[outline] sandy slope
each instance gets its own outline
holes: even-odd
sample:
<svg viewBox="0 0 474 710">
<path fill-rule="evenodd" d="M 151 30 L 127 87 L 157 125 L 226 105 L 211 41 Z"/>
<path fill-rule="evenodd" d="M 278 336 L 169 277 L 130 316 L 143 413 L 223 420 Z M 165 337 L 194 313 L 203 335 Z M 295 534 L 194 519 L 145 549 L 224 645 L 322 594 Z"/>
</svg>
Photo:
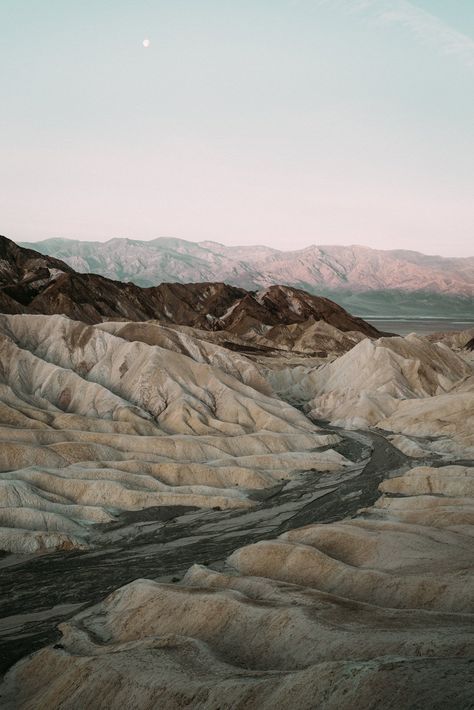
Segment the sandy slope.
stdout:
<svg viewBox="0 0 474 710">
<path fill-rule="evenodd" d="M 472 363 L 442 343 L 431 343 L 426 339 L 411 335 L 404 338 L 382 338 L 375 341 L 364 339 L 348 352 L 327 365 L 316 367 L 287 367 L 268 372 L 268 377 L 277 393 L 289 401 L 303 405 L 313 419 L 327 419 L 336 425 L 348 428 L 378 427 L 397 435 L 392 441 L 409 455 L 420 456 L 427 451 L 468 456 L 474 452 L 474 396 Z M 417 441 L 417 437 L 435 439 Z"/>
<path fill-rule="evenodd" d="M 381 484 L 382 498 L 355 518 L 328 525 L 312 525 L 289 532 L 275 540 L 250 545 L 232 553 L 222 573 L 198 565 L 191 568 L 179 585 L 162 584 L 140 579 L 112 593 L 104 602 L 82 613 L 61 627 L 63 637 L 58 645 L 47 648 L 18 663 L 8 674 L 2 689 L 4 707 L 79 707 L 252 708 L 373 708 L 378 707 L 467 708 L 472 697 L 469 658 L 474 651 L 473 618 L 473 469 L 454 466 L 438 469 L 418 468 Z"/>
<path fill-rule="evenodd" d="M 380 499 L 354 517 L 327 524 L 313 524 L 235 550 L 217 570 L 194 564 L 178 585 L 137 579 L 61 626 L 61 641 L 22 660 L 9 671 L 0 690 L 1 705 L 6 708 L 162 707 L 171 708 L 338 708 L 469 708 L 472 700 L 473 614 L 474 469 L 465 465 L 416 466 L 415 458 L 435 453 L 464 460 L 474 445 L 472 362 L 443 344 L 416 337 L 364 340 L 330 363 L 304 356 L 304 331 L 299 354 L 290 352 L 296 333 L 289 334 L 287 353 L 246 357 L 188 329 L 166 328 L 155 323 L 107 323 L 93 327 L 58 316 L 0 316 L 0 548 L 18 552 L 87 546 L 93 524 L 113 520 L 120 511 L 175 504 L 235 508 L 252 506 L 251 491 L 272 486 L 307 469 L 338 470 L 349 462 L 332 448 L 340 437 L 324 433 L 286 400 L 305 406 L 313 418 L 326 418 L 345 427 L 377 427 L 389 432 L 393 443 L 414 458 L 380 486 Z M 338 345 L 341 335 L 326 332 Z"/>
<path fill-rule="evenodd" d="M 87 545 L 91 523 L 109 521 L 120 511 L 163 505 L 246 507 L 252 505 L 247 490 L 271 486 L 304 469 L 335 470 L 348 462 L 329 447 L 340 439 L 321 433 L 296 409 L 273 396 L 258 367 L 241 355 L 181 333 L 152 324 L 109 324 L 95 328 L 60 316 L 0 316 L 0 548 L 17 552 Z"/>
</svg>

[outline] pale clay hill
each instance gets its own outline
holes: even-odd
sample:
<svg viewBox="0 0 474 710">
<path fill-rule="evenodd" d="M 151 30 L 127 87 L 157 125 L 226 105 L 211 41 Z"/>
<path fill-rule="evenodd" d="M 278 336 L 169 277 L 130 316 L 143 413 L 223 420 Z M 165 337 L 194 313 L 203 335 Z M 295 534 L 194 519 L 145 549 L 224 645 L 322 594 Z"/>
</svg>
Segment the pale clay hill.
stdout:
<svg viewBox="0 0 474 710">
<path fill-rule="evenodd" d="M 109 323 L 92 327 L 60 316 L 0 316 L 1 350 L 0 413 L 3 439 L 0 453 L 2 509 L 1 547 L 15 551 L 86 545 L 90 523 L 112 520 L 114 511 L 138 509 L 158 504 L 234 507 L 250 506 L 246 489 L 271 486 L 300 469 L 333 470 L 349 463 L 333 450 L 316 451 L 339 441 L 339 436 L 320 433 L 310 420 L 286 402 L 303 405 L 312 420 L 329 419 L 339 426 L 364 428 L 373 425 L 393 434 L 393 444 L 415 458 L 430 452 L 462 455 L 472 453 L 474 396 L 471 364 L 442 344 L 433 344 L 415 337 L 363 340 L 346 354 L 325 366 L 310 359 L 307 365 L 289 364 L 286 358 L 264 359 L 260 365 L 239 354 L 179 331 L 156 324 Z M 190 470 L 186 477 L 182 463 Z"/>
<path fill-rule="evenodd" d="M 0 360 L 2 364 L 0 391 L 0 483 L 1 509 L 0 548 L 16 552 L 87 545 L 91 523 L 109 521 L 121 510 L 135 510 L 158 505 L 182 505 L 232 507 L 251 507 L 247 491 L 274 485 L 303 469 L 330 470 L 342 468 L 349 463 L 329 446 L 338 442 L 339 436 L 320 432 L 303 414 L 275 397 L 258 367 L 238 353 L 232 354 L 218 346 L 152 324 L 136 334 L 133 342 L 107 332 L 60 316 L 0 316 Z M 139 337 L 161 343 L 149 345 Z"/>
<path fill-rule="evenodd" d="M 60 315 L 13 313 L 0 315 L 0 548 L 6 552 L 2 573 L 19 568 L 17 595 L 37 582 L 19 563 L 22 554 L 53 552 L 59 576 L 68 550 L 94 558 L 108 544 L 116 548 L 138 531 L 122 517 L 168 506 L 230 517 L 225 529 L 213 517 L 199 529 L 221 537 L 236 535 L 239 514 L 248 527 L 244 541 L 232 547 L 214 568 L 195 564 L 174 584 L 138 578 L 59 625 L 62 638 L 12 666 L 0 687 L 1 708 L 194 708 L 346 710 L 379 708 L 466 709 L 472 706 L 474 514 L 474 354 L 469 345 L 474 332 L 432 336 L 384 337 L 351 329 L 355 321 L 343 321 L 344 329 L 316 317 L 314 308 L 333 308 L 285 289 L 265 290 L 259 300 L 222 306 L 220 329 L 139 318 L 86 323 Z M 43 274 L 46 290 L 64 268 L 8 246 L 15 258 L 8 263 L 6 305 L 36 298 L 38 274 Z M 317 501 L 334 494 L 339 513 L 322 525 L 314 513 L 305 527 L 290 525 L 295 504 L 277 502 L 275 491 L 295 489 L 304 476 Z M 348 516 L 341 512 L 354 495 L 356 500 L 392 451 L 398 464 L 379 485 L 379 494 Z M 290 518 L 283 534 L 253 536 L 252 523 L 263 497 L 270 496 L 261 516 Z M 0 641 L 24 642 L 36 617 L 53 613 L 44 597 L 16 638 L 10 627 L 19 616 L 9 616 L 0 627 Z M 350 443 L 379 432 L 379 458 L 353 462 Z M 295 322 L 258 323 L 262 312 L 302 309 Z M 185 288 L 173 307 L 181 314 L 189 314 Z M 354 486 L 338 499 L 338 481 L 351 479 Z M 210 302 L 235 295 L 220 289 L 206 295 Z M 161 547 L 153 544 L 147 558 L 160 556 Z M 74 573 L 65 581 L 74 590 Z"/>
<path fill-rule="evenodd" d="M 358 291 L 397 289 L 409 291 L 431 291 L 440 293 L 474 295 L 474 257 L 462 258 L 446 258 L 402 250 L 384 251 L 358 246 L 311 246 L 297 251 L 283 251 L 262 246 L 243 246 L 229 247 L 210 241 L 197 243 L 171 238 L 160 238 L 149 241 L 130 239 L 113 239 L 106 242 L 87 242 L 75 240 L 53 239 L 21 245 L 63 260 L 78 272 L 99 274 L 116 280 L 131 281 L 143 286 L 152 286 L 165 281 L 174 281 L 182 283 L 204 281 L 221 281 L 246 288 L 263 288 L 278 283 L 303 288 L 351 289 Z"/>
<path fill-rule="evenodd" d="M 100 603 L 61 625 L 62 641 L 19 662 L 6 676 L 1 690 L 4 708 L 41 708 L 128 707 L 279 709 L 287 708 L 337 710 L 385 708 L 470 708 L 472 700 L 472 656 L 474 651 L 472 554 L 474 511 L 474 478 L 472 470 L 460 465 L 436 468 L 420 467 L 381 483 L 379 501 L 352 519 L 326 525 L 314 524 L 289 532 L 276 539 L 247 546 L 230 555 L 222 572 L 194 564 L 177 586 L 139 579 L 117 590 Z"/>
<path fill-rule="evenodd" d="M 411 335 L 404 338 L 384 338 L 374 341 L 366 339 L 333 362 L 318 368 L 300 366 L 283 368 L 272 373 L 269 378 L 275 391 L 286 400 L 303 406 L 312 419 L 329 419 L 334 425 L 350 428 L 376 427 L 397 435 L 391 437 L 392 442 L 407 454 L 416 457 L 423 456 L 427 451 L 474 455 L 474 381 L 472 364 L 442 342 L 430 343 L 428 339 Z"/>
</svg>

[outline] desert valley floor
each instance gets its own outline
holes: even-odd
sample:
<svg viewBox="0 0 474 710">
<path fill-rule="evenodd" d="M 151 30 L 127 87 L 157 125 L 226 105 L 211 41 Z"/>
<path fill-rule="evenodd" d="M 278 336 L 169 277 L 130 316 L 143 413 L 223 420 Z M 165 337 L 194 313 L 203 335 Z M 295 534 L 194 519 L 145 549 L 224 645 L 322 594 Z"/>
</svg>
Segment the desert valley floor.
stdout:
<svg viewBox="0 0 474 710">
<path fill-rule="evenodd" d="M 253 294 L 219 284 L 190 285 L 188 302 L 185 286 L 152 294 L 164 315 L 156 320 L 140 312 L 142 292 L 129 290 L 123 303 L 99 292 L 106 280 L 94 280 L 94 305 L 78 300 L 82 275 L 54 271 L 62 262 L 46 267 L 28 253 L 24 273 L 4 274 L 0 336 L 0 643 L 2 708 L 340 708 L 470 708 L 473 702 L 474 375 L 473 330 L 403 338 L 381 333 L 328 301 L 278 285 Z M 99 310 L 124 309 L 122 318 Z M 20 270 L 22 253 L 8 262 Z"/>
<path fill-rule="evenodd" d="M 91 326 L 60 316 L 2 315 L 1 456 L 2 529 L 0 648 L 3 670 L 33 650 L 7 673 L 0 693 L 5 707 L 150 707 L 159 699 L 167 707 L 287 707 L 297 692 L 299 707 L 380 707 L 468 707 L 471 696 L 473 516 L 471 351 L 465 349 L 470 333 L 443 337 L 450 345 L 416 337 L 362 339 L 344 354 L 323 358 L 302 350 L 259 350 L 254 336 L 251 356 L 215 344 L 222 334 L 147 323 L 110 322 Z"/>
</svg>

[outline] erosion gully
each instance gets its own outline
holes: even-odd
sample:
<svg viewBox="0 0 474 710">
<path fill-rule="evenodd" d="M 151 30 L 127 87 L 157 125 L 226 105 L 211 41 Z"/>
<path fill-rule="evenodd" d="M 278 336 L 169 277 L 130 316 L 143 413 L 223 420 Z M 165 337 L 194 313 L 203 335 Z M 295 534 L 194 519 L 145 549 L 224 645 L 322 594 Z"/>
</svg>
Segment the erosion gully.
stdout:
<svg viewBox="0 0 474 710">
<path fill-rule="evenodd" d="M 274 538 L 290 529 L 317 522 L 326 523 L 355 515 L 359 508 L 372 505 L 379 495 L 377 488 L 381 480 L 413 466 L 413 461 L 396 449 L 379 433 L 343 430 L 317 422 L 325 430 L 338 433 L 343 439 L 335 448 L 352 461 L 353 465 L 338 473 L 306 471 L 294 480 L 267 491 L 251 492 L 257 504 L 252 509 L 227 511 L 190 508 L 161 507 L 123 514 L 117 522 L 102 527 L 93 550 L 50 553 L 38 556 L 6 556 L 0 560 L 0 675 L 23 656 L 59 639 L 58 625 L 85 607 L 99 602 L 113 590 L 137 578 L 145 578 L 176 583 L 193 563 L 205 564 L 215 569 L 222 569 L 225 558 L 237 548 L 256 541 Z M 436 465 L 434 458 L 415 463 Z"/>
</svg>

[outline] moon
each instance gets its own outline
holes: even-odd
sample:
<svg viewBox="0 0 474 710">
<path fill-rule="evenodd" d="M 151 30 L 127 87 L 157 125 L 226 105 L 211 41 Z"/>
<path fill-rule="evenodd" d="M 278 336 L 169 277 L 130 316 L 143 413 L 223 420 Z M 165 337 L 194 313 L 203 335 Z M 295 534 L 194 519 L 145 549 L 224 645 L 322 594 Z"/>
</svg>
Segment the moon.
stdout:
<svg viewBox="0 0 474 710">
<path fill-rule="evenodd" d="M 150 45 L 150 40 L 147 38 L 145 38 L 142 43 L 142 44 L 144 48 L 148 48 Z"/>
</svg>

